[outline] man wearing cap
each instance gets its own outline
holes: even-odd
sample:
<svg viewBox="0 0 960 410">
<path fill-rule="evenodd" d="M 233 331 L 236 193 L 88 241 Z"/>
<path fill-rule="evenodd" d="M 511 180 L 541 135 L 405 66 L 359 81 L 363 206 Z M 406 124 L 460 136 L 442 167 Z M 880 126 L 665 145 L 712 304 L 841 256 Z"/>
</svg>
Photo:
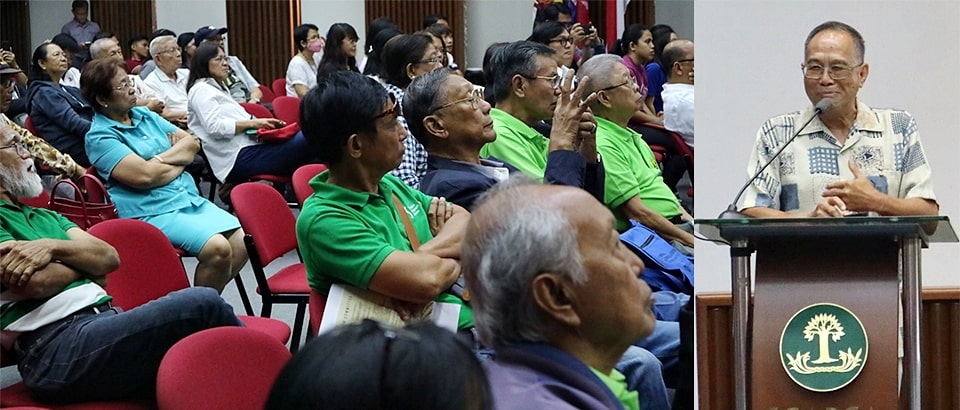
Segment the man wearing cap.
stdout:
<svg viewBox="0 0 960 410">
<path fill-rule="evenodd" d="M 225 85 L 229 90 L 232 97 L 238 102 L 242 102 L 259 103 L 262 98 L 262 93 L 259 89 L 260 85 L 237 56 L 229 55 L 228 60 L 230 70 Z M 227 31 L 226 27 L 203 26 L 199 28 L 195 33 L 195 42 L 198 44 L 204 41 L 216 42 L 223 49 L 223 36 Z"/>
<path fill-rule="evenodd" d="M 59 151 L 40 137 L 34 135 L 24 128 L 18 125 L 5 115 L 11 104 L 11 95 L 17 76 L 23 72 L 19 69 L 11 67 L 4 63 L 0 63 L 0 122 L 19 134 L 23 142 L 26 146 L 32 157 L 39 161 L 39 163 L 51 169 L 62 177 L 78 178 L 84 174 L 85 170 L 68 155 Z"/>
</svg>

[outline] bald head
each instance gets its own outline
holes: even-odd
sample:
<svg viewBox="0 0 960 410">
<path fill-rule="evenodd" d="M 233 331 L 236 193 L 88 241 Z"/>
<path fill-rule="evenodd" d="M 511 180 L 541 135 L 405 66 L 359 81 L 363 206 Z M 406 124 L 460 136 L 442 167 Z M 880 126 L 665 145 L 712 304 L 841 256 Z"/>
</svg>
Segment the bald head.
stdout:
<svg viewBox="0 0 960 410">
<path fill-rule="evenodd" d="M 693 79 L 691 73 L 694 68 L 694 42 L 689 40 L 679 39 L 670 42 L 665 46 L 660 60 L 662 69 L 668 74 L 668 82 L 672 83 L 693 84 Z"/>
</svg>

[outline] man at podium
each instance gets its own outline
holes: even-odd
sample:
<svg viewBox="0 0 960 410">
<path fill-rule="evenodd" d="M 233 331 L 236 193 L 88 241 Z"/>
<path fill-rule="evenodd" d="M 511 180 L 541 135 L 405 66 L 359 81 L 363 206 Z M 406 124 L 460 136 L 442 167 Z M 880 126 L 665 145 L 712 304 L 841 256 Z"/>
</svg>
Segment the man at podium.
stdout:
<svg viewBox="0 0 960 410">
<path fill-rule="evenodd" d="M 771 163 L 746 189 L 738 205 L 740 211 L 748 216 L 766 218 L 811 217 L 838 217 L 850 215 L 936 215 L 940 209 L 934 194 L 931 169 L 923 150 L 916 122 L 907 111 L 871 108 L 857 98 L 858 91 L 866 84 L 870 66 L 864 59 L 864 40 L 858 31 L 845 23 L 829 21 L 814 28 L 806 38 L 804 60 L 801 65 L 805 91 L 812 105 L 801 111 L 773 117 L 760 127 L 747 170 L 750 178 L 766 164 Z M 782 154 L 777 152 L 788 143 Z"/>
</svg>

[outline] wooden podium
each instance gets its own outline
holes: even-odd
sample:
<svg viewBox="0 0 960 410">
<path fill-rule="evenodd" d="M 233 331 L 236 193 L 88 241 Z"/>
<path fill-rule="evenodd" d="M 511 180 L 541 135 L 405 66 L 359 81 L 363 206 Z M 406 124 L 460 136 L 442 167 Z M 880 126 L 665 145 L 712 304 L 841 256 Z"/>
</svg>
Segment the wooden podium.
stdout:
<svg viewBox="0 0 960 410">
<path fill-rule="evenodd" d="M 697 220 L 700 232 L 710 239 L 727 241 L 730 245 L 732 273 L 735 409 L 839 408 L 882 409 L 897 408 L 898 399 L 913 409 L 920 409 L 920 249 L 932 242 L 958 242 L 947 217 L 931 217 L 872 217 L 773 219 L 729 219 Z M 901 306 L 903 321 L 903 357 L 902 400 L 898 394 L 898 373 Z M 751 313 L 748 307 L 752 291 L 751 257 L 756 252 L 756 290 Z M 846 351 L 835 347 L 845 338 L 855 341 Z M 820 380 L 828 380 L 830 387 L 819 387 Z M 838 314 L 814 313 L 819 308 Z M 820 318 L 825 324 L 813 323 Z"/>
</svg>

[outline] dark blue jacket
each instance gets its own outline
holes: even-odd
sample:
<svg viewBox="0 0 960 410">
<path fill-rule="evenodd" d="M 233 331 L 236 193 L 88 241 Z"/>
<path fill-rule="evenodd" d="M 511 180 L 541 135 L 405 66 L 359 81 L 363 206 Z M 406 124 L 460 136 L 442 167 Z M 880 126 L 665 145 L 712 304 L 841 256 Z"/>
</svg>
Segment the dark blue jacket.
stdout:
<svg viewBox="0 0 960 410">
<path fill-rule="evenodd" d="M 445 198 L 451 202 L 461 206 L 468 210 L 472 209 L 476 200 L 487 190 L 496 184 L 499 180 L 476 169 L 476 165 L 429 155 L 427 172 L 420 181 L 420 190 L 429 195 Z M 602 165 L 588 166 L 585 161 L 577 152 L 564 150 L 549 152 L 544 177 L 546 183 L 579 187 L 584 188 L 602 202 L 603 198 L 603 172 Z M 508 163 L 493 157 L 481 160 L 487 165 L 497 162 L 507 169 L 511 175 L 520 171 Z"/>
<path fill-rule="evenodd" d="M 84 144 L 85 135 L 91 126 L 94 110 L 85 100 L 77 88 L 53 83 L 52 81 L 32 80 L 29 87 L 28 96 L 28 103 L 29 115 L 38 135 L 60 151 L 70 155 L 74 161 L 84 167 L 89 167 L 90 163 L 85 153 Z"/>
</svg>

